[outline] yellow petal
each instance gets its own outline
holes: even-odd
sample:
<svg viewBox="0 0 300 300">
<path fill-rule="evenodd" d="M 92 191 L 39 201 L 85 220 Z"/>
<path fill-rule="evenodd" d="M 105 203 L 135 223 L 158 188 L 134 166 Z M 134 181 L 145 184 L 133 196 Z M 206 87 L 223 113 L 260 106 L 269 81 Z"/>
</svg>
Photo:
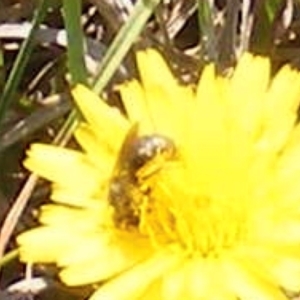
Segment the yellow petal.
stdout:
<svg viewBox="0 0 300 300">
<path fill-rule="evenodd" d="M 249 137 L 255 137 L 260 129 L 262 118 L 262 109 L 265 96 L 269 83 L 270 73 L 270 63 L 267 58 L 257 57 L 245 52 L 239 61 L 230 81 L 230 86 L 228 92 L 228 110 L 231 117 L 231 121 L 237 129 L 242 130 L 244 134 L 249 135 Z"/>
<path fill-rule="evenodd" d="M 18 236 L 17 241 L 20 247 L 19 248 L 20 257 L 21 261 L 27 262 L 44 263 L 54 263 L 58 260 L 60 256 L 70 252 L 72 248 L 76 246 L 80 239 L 78 236 L 72 234 L 71 230 L 66 230 L 66 228 L 55 228 L 48 226 L 43 226 L 27 231 Z"/>
<path fill-rule="evenodd" d="M 227 258 L 223 262 L 224 279 L 227 283 L 229 288 L 231 288 L 238 298 L 242 300 L 251 300 L 255 299 L 266 300 L 287 300 L 287 298 L 284 294 L 275 283 L 269 281 L 265 278 L 260 275 L 259 270 L 255 271 L 253 270 L 253 266 L 249 269 L 250 262 L 246 264 L 239 260 L 235 260 L 234 258 Z"/>
<path fill-rule="evenodd" d="M 90 230 L 94 230 L 96 225 L 101 223 L 101 216 L 103 215 L 103 211 L 108 210 L 108 206 L 103 203 L 99 203 L 98 207 L 94 207 L 93 209 L 83 209 L 75 208 L 67 206 L 53 205 L 43 205 L 41 209 L 40 214 L 39 221 L 44 225 L 50 225 L 54 227 L 62 227 L 66 224 L 71 224 L 75 231 Z"/>
<path fill-rule="evenodd" d="M 121 115 L 120 111 L 109 106 L 94 93 L 89 89 L 82 85 L 78 85 L 72 90 L 72 94 L 80 110 L 88 122 L 101 139 L 105 139 L 110 148 L 115 152 L 117 152 L 123 139 L 126 132 L 129 128 L 129 125 L 126 119 Z"/>
<path fill-rule="evenodd" d="M 43 177 L 51 181 L 58 183 L 63 186 L 73 186 L 77 184 L 79 188 L 86 190 L 96 190 L 99 183 L 103 177 L 102 177 L 105 170 L 99 170 L 93 167 L 93 165 L 89 162 L 88 157 L 81 152 L 60 147 L 41 144 L 33 144 L 27 153 L 28 157 L 24 162 L 25 167 Z"/>
<path fill-rule="evenodd" d="M 153 282 L 171 268 L 176 265 L 182 260 L 182 256 L 177 253 L 173 253 L 166 248 L 147 260 L 138 264 L 134 267 L 126 272 L 104 284 L 101 288 L 96 291 L 89 300 L 131 300 L 138 299 L 151 284 Z"/>
<path fill-rule="evenodd" d="M 127 83 L 122 84 L 119 88 L 123 103 L 124 103 L 128 116 L 130 120 L 133 124 L 138 123 L 139 125 L 139 130 L 141 135 L 148 134 L 153 132 L 154 124 L 149 114 L 144 91 L 140 83 L 135 80 Z"/>
<path fill-rule="evenodd" d="M 75 134 L 76 139 L 80 144 L 91 160 L 94 165 L 100 170 L 106 170 L 110 173 L 113 166 L 115 162 L 115 157 L 116 153 L 113 152 L 109 147 L 106 140 L 100 140 L 98 135 L 94 132 L 90 125 L 83 123 L 81 123 L 77 128 L 74 134 Z"/>
</svg>

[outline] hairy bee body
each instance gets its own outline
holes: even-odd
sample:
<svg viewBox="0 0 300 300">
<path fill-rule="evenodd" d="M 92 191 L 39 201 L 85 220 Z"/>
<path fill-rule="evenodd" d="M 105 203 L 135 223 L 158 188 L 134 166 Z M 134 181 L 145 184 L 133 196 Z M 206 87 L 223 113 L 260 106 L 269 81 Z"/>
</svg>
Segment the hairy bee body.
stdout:
<svg viewBox="0 0 300 300">
<path fill-rule="evenodd" d="M 151 188 L 144 184 L 148 178 L 152 176 L 162 168 L 165 161 L 172 158 L 175 152 L 175 147 L 173 142 L 168 138 L 162 135 L 156 134 L 141 136 L 137 136 L 137 126 L 134 126 L 129 132 L 121 148 L 114 172 L 111 179 L 108 198 L 110 203 L 114 209 L 114 221 L 117 226 L 123 227 L 138 226 L 139 222 L 139 204 L 143 201 L 143 197 L 148 196 Z"/>
</svg>

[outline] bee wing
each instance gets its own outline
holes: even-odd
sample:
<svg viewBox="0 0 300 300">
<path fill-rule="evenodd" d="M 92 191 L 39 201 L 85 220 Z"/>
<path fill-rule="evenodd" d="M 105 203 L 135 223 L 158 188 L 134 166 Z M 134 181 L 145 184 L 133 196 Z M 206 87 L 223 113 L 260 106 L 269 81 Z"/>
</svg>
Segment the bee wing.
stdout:
<svg viewBox="0 0 300 300">
<path fill-rule="evenodd" d="M 113 177 L 118 175 L 119 173 L 123 171 L 125 172 L 129 172 L 130 167 L 130 163 L 129 159 L 131 156 L 132 147 L 131 146 L 134 142 L 138 135 L 138 123 L 135 123 L 129 130 L 125 137 L 125 138 L 123 142 L 119 151 L 118 157 L 116 162 L 115 165 L 113 173 Z"/>
</svg>

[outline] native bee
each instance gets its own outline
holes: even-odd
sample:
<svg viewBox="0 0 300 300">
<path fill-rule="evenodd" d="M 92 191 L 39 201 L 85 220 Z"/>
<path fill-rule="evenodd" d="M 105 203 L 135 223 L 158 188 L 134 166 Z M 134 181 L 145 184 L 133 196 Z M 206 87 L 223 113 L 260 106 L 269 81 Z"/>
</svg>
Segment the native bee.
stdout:
<svg viewBox="0 0 300 300">
<path fill-rule="evenodd" d="M 138 204 L 142 201 L 142 198 L 150 193 L 150 187 L 145 184 L 146 180 L 163 168 L 164 163 L 175 155 L 175 145 L 171 139 L 163 135 L 157 134 L 138 136 L 138 126 L 134 125 L 129 131 L 121 147 L 119 154 L 110 183 L 108 196 L 108 200 L 114 209 L 114 214 L 113 216 L 115 224 L 119 227 L 138 226 L 139 222 L 139 208 Z"/>
</svg>

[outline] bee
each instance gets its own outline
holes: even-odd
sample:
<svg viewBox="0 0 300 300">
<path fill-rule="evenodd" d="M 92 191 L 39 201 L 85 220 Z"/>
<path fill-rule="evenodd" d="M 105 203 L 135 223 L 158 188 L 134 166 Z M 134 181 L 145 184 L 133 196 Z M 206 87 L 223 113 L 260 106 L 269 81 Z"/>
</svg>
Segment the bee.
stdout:
<svg viewBox="0 0 300 300">
<path fill-rule="evenodd" d="M 139 214 L 138 203 L 142 202 L 143 197 L 150 194 L 150 188 L 145 184 L 146 180 L 161 170 L 166 161 L 174 157 L 176 150 L 173 141 L 168 137 L 158 134 L 138 136 L 138 127 L 136 123 L 129 131 L 121 147 L 117 161 L 110 182 L 108 196 L 108 200 L 110 204 L 114 209 L 113 219 L 117 227 L 137 227 L 139 223 Z"/>
</svg>

